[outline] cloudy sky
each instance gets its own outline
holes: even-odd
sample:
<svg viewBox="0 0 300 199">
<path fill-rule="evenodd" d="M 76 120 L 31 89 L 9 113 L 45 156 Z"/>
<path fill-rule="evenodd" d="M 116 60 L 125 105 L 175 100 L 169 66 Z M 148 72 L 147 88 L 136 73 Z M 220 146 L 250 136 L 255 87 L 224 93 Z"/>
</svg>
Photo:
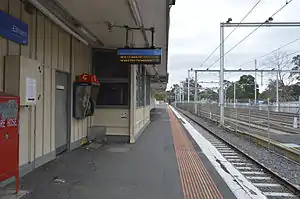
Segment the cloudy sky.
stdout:
<svg viewBox="0 0 300 199">
<path fill-rule="evenodd" d="M 170 38 L 169 45 L 169 64 L 168 68 L 170 75 L 168 88 L 175 83 L 177 83 L 187 77 L 187 70 L 190 68 L 204 69 L 212 65 L 218 58 L 219 54 L 219 50 L 205 63 L 203 68 L 199 68 L 208 55 L 219 45 L 220 22 L 225 22 L 230 16 L 234 22 L 239 22 L 250 9 L 255 5 L 258 0 L 208 0 L 204 1 L 196 0 L 177 0 L 176 5 L 172 7 L 171 12 Z M 261 28 L 253 34 L 244 42 L 228 54 L 225 58 L 225 69 L 239 68 L 248 69 L 254 69 L 254 62 L 239 66 L 258 57 L 258 69 L 266 69 L 269 67 L 264 65 L 270 58 L 259 59 L 259 57 L 277 48 L 298 38 L 299 40 L 291 45 L 281 49 L 281 53 L 292 53 L 300 50 L 300 32 L 300 28 L 292 27 L 294 28 Z M 263 0 L 244 22 L 260 22 L 264 21 L 286 3 L 286 0 Z M 277 14 L 274 18 L 274 22 L 296 21 L 300 21 L 300 16 L 299 12 L 300 4 L 300 0 L 293 0 L 290 4 Z M 255 28 L 238 28 L 228 39 L 225 43 L 225 52 L 237 43 Z M 200 73 L 198 77 L 201 81 L 218 81 L 218 76 L 214 73 Z M 230 74 L 226 73 L 225 78 L 232 81 L 238 80 L 238 78 L 241 74 Z M 225 28 L 225 36 L 231 32 L 232 28 Z M 211 69 L 219 69 L 219 63 L 216 63 Z M 270 75 L 264 75 L 264 79 L 270 79 Z M 268 83 L 264 80 L 263 84 Z"/>
</svg>

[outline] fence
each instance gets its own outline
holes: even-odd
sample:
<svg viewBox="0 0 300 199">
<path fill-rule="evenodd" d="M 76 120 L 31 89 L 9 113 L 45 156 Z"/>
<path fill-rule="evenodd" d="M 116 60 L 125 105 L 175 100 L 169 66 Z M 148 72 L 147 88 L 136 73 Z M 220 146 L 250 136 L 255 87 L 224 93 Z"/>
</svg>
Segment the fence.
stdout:
<svg viewBox="0 0 300 199">
<path fill-rule="evenodd" d="M 264 111 L 268 111 L 268 109 L 271 111 L 277 112 L 294 113 L 299 113 L 300 107 L 300 106 L 299 102 L 282 102 L 277 105 L 275 104 L 277 103 L 271 103 L 268 105 L 266 101 L 266 103 L 254 105 L 253 102 L 243 103 L 237 102 L 239 103 L 227 103 L 226 102 L 225 107 L 232 107 L 245 108 L 249 108 L 249 107 L 253 109 L 254 108 Z"/>
<path fill-rule="evenodd" d="M 291 106 L 287 107 L 281 106 L 281 109 L 278 109 L 278 106 L 269 104 L 263 105 L 254 105 L 249 103 L 247 104 L 227 104 L 224 109 L 224 126 L 234 131 L 246 132 L 252 134 L 254 134 L 266 137 L 269 141 L 271 140 L 275 140 L 279 142 L 286 142 L 288 139 L 288 134 L 296 134 L 300 135 L 300 129 L 299 123 L 300 117 L 299 106 Z M 219 123 L 220 117 L 220 108 L 218 103 L 189 103 L 185 102 L 183 103 L 177 103 L 177 107 L 184 110 L 194 114 L 202 118 L 205 118 Z M 278 110 L 289 110 L 289 112 L 282 112 Z"/>
</svg>

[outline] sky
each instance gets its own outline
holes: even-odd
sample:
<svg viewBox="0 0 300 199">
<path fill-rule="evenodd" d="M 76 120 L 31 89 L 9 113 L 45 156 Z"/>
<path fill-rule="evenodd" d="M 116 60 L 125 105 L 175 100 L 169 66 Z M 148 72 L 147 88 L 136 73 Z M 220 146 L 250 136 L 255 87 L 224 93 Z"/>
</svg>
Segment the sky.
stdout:
<svg viewBox="0 0 300 199">
<path fill-rule="evenodd" d="M 211 66 L 219 57 L 219 50 L 206 62 L 202 68 L 200 67 L 208 56 L 220 43 L 220 22 L 226 22 L 229 17 L 235 22 L 239 22 L 259 0 L 208 0 L 204 1 L 196 0 L 176 0 L 176 5 L 171 8 L 171 15 L 168 65 L 169 77 L 168 89 L 174 84 L 183 80 L 187 77 L 188 69 L 205 69 L 209 67 L 212 69 L 219 69 L 219 62 Z M 289 54 L 300 50 L 300 27 L 293 27 L 285 28 L 260 28 L 246 40 L 225 56 L 225 69 L 255 69 L 254 59 L 257 58 L 257 69 L 268 69 L 271 67 L 268 63 L 274 58 L 274 54 L 260 59 L 260 57 L 283 45 L 295 40 L 299 38 L 296 42 L 280 50 L 282 54 L 286 53 Z M 259 4 L 245 20 L 244 22 L 262 22 L 267 19 L 286 3 L 286 0 L 262 0 Z M 273 22 L 300 21 L 299 6 L 300 8 L 300 0 L 294 0 L 275 16 Z M 240 27 L 225 41 L 225 53 L 227 51 L 251 32 L 254 28 L 245 28 Z M 199 73 L 198 77 L 199 81 L 218 81 L 218 73 Z M 266 87 L 268 78 L 274 78 L 275 75 L 269 74 L 263 74 L 263 83 L 259 73 L 257 82 L 264 88 Z M 230 81 L 237 81 L 243 73 L 226 73 L 224 78 Z M 225 28 L 225 37 L 234 29 L 232 28 Z M 212 84 L 205 84 L 204 87 L 217 86 Z"/>
</svg>

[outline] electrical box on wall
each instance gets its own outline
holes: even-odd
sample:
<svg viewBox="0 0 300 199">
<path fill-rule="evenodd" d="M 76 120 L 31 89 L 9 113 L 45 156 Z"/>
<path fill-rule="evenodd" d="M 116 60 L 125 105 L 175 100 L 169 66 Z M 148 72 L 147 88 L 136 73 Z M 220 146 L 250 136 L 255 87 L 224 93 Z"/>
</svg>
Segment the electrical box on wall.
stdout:
<svg viewBox="0 0 300 199">
<path fill-rule="evenodd" d="M 20 96 L 20 105 L 35 105 L 37 100 L 41 97 L 41 92 L 40 94 L 41 89 L 42 73 L 42 68 L 40 62 L 23 56 L 17 56 L 14 55 L 10 56 L 6 56 L 5 59 L 5 92 L 18 96 Z"/>
</svg>

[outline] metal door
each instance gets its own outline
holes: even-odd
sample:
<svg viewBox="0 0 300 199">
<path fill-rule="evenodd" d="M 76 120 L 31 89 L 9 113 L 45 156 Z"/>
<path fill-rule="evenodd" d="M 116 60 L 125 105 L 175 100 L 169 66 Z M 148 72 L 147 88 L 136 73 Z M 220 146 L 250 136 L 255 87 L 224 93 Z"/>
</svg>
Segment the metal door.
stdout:
<svg viewBox="0 0 300 199">
<path fill-rule="evenodd" d="M 55 103 L 55 140 L 56 154 L 59 154 L 63 152 L 67 149 L 68 141 L 68 109 L 69 111 L 68 104 L 69 106 L 68 99 L 68 76 L 66 73 L 56 72 L 56 82 Z"/>
</svg>

